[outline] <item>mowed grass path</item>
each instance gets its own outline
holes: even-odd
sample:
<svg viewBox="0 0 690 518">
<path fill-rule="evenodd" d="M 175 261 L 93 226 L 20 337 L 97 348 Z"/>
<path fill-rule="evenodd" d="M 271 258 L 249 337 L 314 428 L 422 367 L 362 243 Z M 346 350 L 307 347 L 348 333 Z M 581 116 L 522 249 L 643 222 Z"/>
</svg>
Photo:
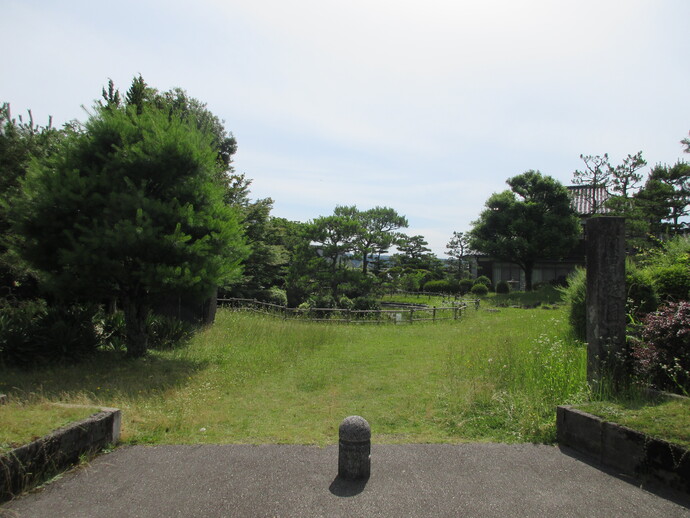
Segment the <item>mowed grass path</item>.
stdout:
<svg viewBox="0 0 690 518">
<path fill-rule="evenodd" d="M 371 423 L 374 442 L 398 442 L 523 441 L 546 442 L 555 441 L 555 406 L 586 400 L 586 354 L 582 345 L 566 340 L 567 328 L 564 310 L 502 309 L 498 312 L 468 310 L 462 321 L 407 325 L 339 325 L 281 320 L 265 316 L 220 310 L 215 324 L 197 335 L 188 345 L 171 351 L 156 351 L 147 360 L 127 361 L 107 353 L 86 365 L 27 372 L 3 370 L 0 388 L 16 398 L 39 396 L 41 400 L 113 406 L 123 410 L 123 440 L 133 443 L 270 443 L 326 444 L 337 442 L 338 425 L 347 415 L 360 414 Z"/>
</svg>

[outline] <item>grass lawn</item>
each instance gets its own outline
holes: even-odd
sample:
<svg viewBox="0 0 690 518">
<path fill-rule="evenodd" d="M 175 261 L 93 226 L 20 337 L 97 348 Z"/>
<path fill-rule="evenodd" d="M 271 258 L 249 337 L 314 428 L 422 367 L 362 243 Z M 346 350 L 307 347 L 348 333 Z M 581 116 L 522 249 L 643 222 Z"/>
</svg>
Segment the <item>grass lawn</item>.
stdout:
<svg viewBox="0 0 690 518">
<path fill-rule="evenodd" d="M 685 448 L 690 448 L 690 399 L 671 399 L 634 397 L 612 401 L 595 401 L 583 404 L 578 404 L 577 408 L 612 422 L 637 430 L 650 436 L 667 440 Z"/>
<path fill-rule="evenodd" d="M 87 417 L 98 412 L 98 408 L 86 408 L 62 407 L 42 401 L 43 402 L 12 402 L 0 406 L 0 450 L 0 454 L 32 441 L 56 429 Z"/>
<path fill-rule="evenodd" d="M 0 389 L 13 399 L 29 401 L 78 403 L 121 408 L 123 413 L 122 440 L 131 443 L 277 443 L 324 444 L 337 442 L 337 428 L 343 418 L 354 413 L 364 416 L 371 423 L 374 441 L 388 443 L 415 442 L 516 441 L 551 442 L 555 440 L 555 406 L 561 404 L 582 402 L 587 399 L 585 348 L 569 339 L 564 310 L 502 308 L 498 311 L 468 310 L 463 320 L 409 325 L 342 325 L 281 320 L 266 316 L 220 310 L 215 325 L 196 335 L 187 346 L 167 351 L 155 351 L 146 359 L 126 360 L 114 352 L 104 352 L 86 364 L 29 371 L 0 369 Z M 23 412 L 18 413 L 6 419 L 23 420 Z"/>
</svg>

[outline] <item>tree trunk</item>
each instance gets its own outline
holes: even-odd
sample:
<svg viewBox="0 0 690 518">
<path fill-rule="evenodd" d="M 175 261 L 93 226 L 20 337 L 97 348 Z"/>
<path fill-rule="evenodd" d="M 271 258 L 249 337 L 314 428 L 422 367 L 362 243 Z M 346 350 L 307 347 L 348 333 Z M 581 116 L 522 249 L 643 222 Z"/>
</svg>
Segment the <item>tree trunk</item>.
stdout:
<svg viewBox="0 0 690 518">
<path fill-rule="evenodd" d="M 133 358 L 139 358 L 144 356 L 147 351 L 148 336 L 146 326 L 147 308 L 141 302 L 129 297 L 123 297 L 123 307 L 125 319 L 127 356 Z"/>
<path fill-rule="evenodd" d="M 362 269 L 362 273 L 365 275 L 367 274 L 368 262 L 368 256 L 367 252 L 364 252 L 363 255 Z"/>
</svg>

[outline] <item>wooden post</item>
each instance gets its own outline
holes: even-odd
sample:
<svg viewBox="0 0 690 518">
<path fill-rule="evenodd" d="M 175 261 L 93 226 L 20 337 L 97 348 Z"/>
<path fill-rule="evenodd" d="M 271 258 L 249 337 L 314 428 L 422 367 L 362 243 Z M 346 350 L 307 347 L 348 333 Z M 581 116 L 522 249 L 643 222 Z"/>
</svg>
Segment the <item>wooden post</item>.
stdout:
<svg viewBox="0 0 690 518">
<path fill-rule="evenodd" d="M 624 379 L 625 373 L 622 360 L 626 342 L 626 307 L 625 264 L 625 219 L 620 217 L 596 217 L 588 220 L 586 224 L 586 256 L 587 278 L 586 305 L 586 335 L 588 346 L 587 376 L 590 384 L 596 385 L 608 374 L 615 386 Z"/>
</svg>

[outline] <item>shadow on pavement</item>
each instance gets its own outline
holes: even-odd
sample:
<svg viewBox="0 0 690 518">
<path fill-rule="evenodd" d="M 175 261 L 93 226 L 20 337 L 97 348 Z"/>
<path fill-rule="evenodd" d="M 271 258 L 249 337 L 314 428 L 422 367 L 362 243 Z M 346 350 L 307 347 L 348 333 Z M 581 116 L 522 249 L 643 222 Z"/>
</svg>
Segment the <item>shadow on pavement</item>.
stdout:
<svg viewBox="0 0 690 518">
<path fill-rule="evenodd" d="M 340 497 L 350 497 L 355 496 L 363 492 L 369 479 L 352 480 L 348 480 L 341 477 L 337 476 L 329 486 L 329 491 L 334 495 Z"/>
<path fill-rule="evenodd" d="M 640 488 L 647 492 L 670 501 L 676 504 L 690 509 L 690 496 L 655 482 L 642 479 L 630 476 L 620 473 L 616 470 L 602 464 L 592 457 L 565 446 L 557 446 L 561 453 L 599 470 L 606 474 L 632 485 Z"/>
</svg>

